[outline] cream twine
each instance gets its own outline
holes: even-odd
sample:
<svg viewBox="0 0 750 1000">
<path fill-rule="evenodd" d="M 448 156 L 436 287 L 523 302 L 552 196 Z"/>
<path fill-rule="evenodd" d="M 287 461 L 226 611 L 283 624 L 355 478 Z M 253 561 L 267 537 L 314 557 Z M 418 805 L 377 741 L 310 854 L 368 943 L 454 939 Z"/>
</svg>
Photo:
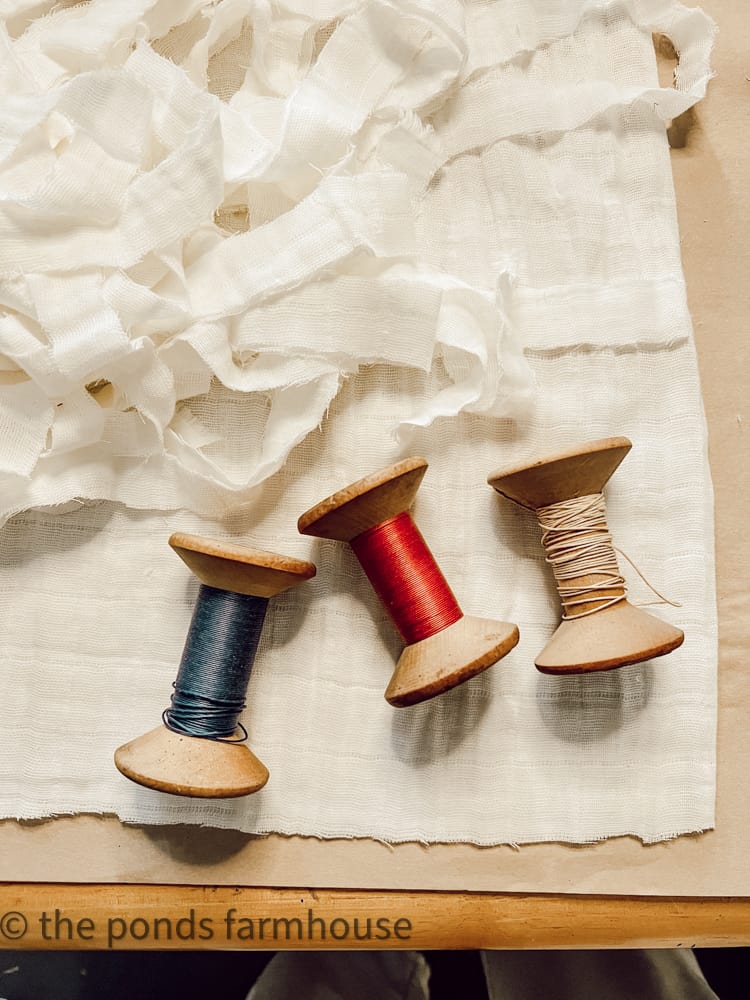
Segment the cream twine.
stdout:
<svg viewBox="0 0 750 1000">
<path fill-rule="evenodd" d="M 563 607 L 563 620 L 571 620 L 593 614 L 626 599 L 627 591 L 624 579 L 620 573 L 616 553 L 623 555 L 645 583 L 660 598 L 660 602 L 680 606 L 659 593 L 624 552 L 614 547 L 606 522 L 606 507 L 603 493 L 596 493 L 566 500 L 537 509 L 536 513 L 542 530 L 542 539 L 547 561 L 552 568 Z M 594 575 L 597 581 L 585 584 L 566 582 Z M 584 604 L 594 604 L 588 610 L 576 612 L 572 609 Z"/>
</svg>

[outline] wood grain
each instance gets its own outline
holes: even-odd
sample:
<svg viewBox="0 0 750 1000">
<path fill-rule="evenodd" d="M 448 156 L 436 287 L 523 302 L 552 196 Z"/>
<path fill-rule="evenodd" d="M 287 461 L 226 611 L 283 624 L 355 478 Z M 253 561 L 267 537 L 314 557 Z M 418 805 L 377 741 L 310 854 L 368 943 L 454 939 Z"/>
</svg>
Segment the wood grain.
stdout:
<svg viewBox="0 0 750 1000">
<path fill-rule="evenodd" d="M 708 947 L 750 944 L 750 900 L 618 898 L 614 897 L 408 892 L 362 892 L 338 890 L 218 888 L 144 885 L 28 885 L 0 884 L 0 947 L 18 949 L 273 949 L 532 949 L 640 947 Z"/>
<path fill-rule="evenodd" d="M 296 558 L 182 532 L 171 534 L 169 544 L 202 583 L 209 586 L 250 596 L 271 598 L 315 576 L 316 568 L 314 564 Z"/>
<path fill-rule="evenodd" d="M 415 456 L 378 470 L 335 492 L 302 514 L 298 520 L 298 529 L 300 533 L 322 538 L 349 541 L 370 528 L 389 519 L 411 507 L 428 466 L 424 458 Z"/>
<path fill-rule="evenodd" d="M 487 477 L 487 482 L 498 492 L 519 505 L 533 510 L 555 503 L 600 492 L 631 449 L 632 442 L 624 437 L 612 437 L 578 444 L 552 454 L 535 457 L 526 462 L 497 470 Z"/>
<path fill-rule="evenodd" d="M 236 743 L 192 737 L 172 731 L 163 724 L 120 747 L 115 751 L 115 765 L 124 776 L 143 786 L 171 794 L 201 798 L 230 798 L 248 795 L 263 789 L 269 778 L 269 770 L 241 740 L 241 731 L 235 731 Z"/>
</svg>

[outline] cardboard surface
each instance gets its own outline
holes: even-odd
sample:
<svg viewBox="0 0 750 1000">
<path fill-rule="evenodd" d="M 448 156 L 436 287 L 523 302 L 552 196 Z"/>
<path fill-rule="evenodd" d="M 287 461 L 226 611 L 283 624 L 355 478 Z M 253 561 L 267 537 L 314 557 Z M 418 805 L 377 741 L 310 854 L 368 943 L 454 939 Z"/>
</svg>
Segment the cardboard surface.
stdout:
<svg viewBox="0 0 750 1000">
<path fill-rule="evenodd" d="M 750 348 L 745 328 L 750 308 L 750 180 L 745 151 L 750 99 L 750 23 L 737 0 L 711 0 L 704 5 L 720 26 L 713 64 L 717 72 L 706 100 L 673 125 L 670 134 L 685 272 L 702 376 L 716 499 L 717 561 L 720 626 L 719 730 L 717 823 L 714 831 L 646 847 L 628 837 L 586 846 L 552 844 L 483 848 L 466 845 L 387 845 L 372 841 L 330 841 L 276 836 L 257 838 L 236 832 L 189 827 L 126 828 L 115 819 L 79 816 L 34 823 L 0 822 L 0 881 L 154 882 L 272 886 L 301 886 L 668 895 L 750 895 L 750 853 L 744 849 L 750 822 L 750 794 L 746 777 L 750 770 L 750 671 L 746 666 L 750 604 L 747 569 L 750 553 L 745 512 L 750 491 Z"/>
</svg>

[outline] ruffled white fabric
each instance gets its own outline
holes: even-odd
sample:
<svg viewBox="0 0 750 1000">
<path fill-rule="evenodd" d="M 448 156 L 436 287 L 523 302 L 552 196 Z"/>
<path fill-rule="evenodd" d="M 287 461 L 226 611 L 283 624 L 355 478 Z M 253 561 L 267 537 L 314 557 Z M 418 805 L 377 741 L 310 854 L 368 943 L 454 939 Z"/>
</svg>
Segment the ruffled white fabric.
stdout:
<svg viewBox="0 0 750 1000">
<path fill-rule="evenodd" d="M 319 425 L 346 376 L 373 362 L 427 371 L 443 358 L 452 383 L 446 392 L 426 400 L 409 419 L 421 425 L 464 411 L 509 415 L 532 388 L 495 279 L 485 285 L 458 279 L 451 268 L 432 267 L 418 246 L 419 212 L 428 186 L 454 149 L 430 122 L 465 76 L 468 48 L 462 5 L 455 0 L 424 4 L 374 0 L 318 5 L 238 2 L 202 3 L 92 0 L 81 5 L 6 4 L 0 34 L 4 65 L 0 121 L 0 399 L 6 431 L 0 442 L 0 517 L 40 503 L 58 503 L 74 496 L 115 499 L 135 507 L 188 508 L 212 515 L 248 497 L 249 491 L 279 469 L 291 449 Z M 222 436 L 191 413 L 185 400 L 207 392 L 213 380 L 243 396 L 243 432 L 261 442 L 262 461 L 235 476 L 217 453 L 207 460 L 204 447 Z"/>
<path fill-rule="evenodd" d="M 1 530 L 0 610 L 4 688 L 0 768 L 0 815 L 30 818 L 75 811 L 111 812 L 134 823 L 201 823 L 250 831 L 490 844 L 545 840 L 587 841 L 629 833 L 651 841 L 712 826 L 715 793 L 716 633 L 712 503 L 703 413 L 681 266 L 665 124 L 705 93 L 713 28 L 703 13 L 663 0 L 410 0 L 92 2 L 79 6 L 1 3 L 0 116 L 0 516 L 25 509 Z M 114 747 L 156 725 L 168 699 L 197 587 L 165 542 L 180 527 L 314 559 L 317 579 L 271 603 L 244 716 L 252 747 L 273 775 L 261 794 L 229 802 L 191 802 L 138 788 L 114 771 Z M 585 679 L 541 677 L 532 664 L 560 617 L 534 520 L 493 495 L 484 477 L 502 464 L 612 433 L 629 435 L 635 447 L 606 492 L 614 539 L 679 607 L 662 613 L 686 631 L 686 645 L 663 660 Z M 522 642 L 503 662 L 455 692 L 413 709 L 393 711 L 382 696 L 401 644 L 348 549 L 297 536 L 296 516 L 336 488 L 413 452 L 431 461 L 417 501 L 416 517 L 466 612 L 519 623 Z M 659 87 L 651 36 L 667 32 L 681 55 L 673 87 Z M 650 596 L 632 579 L 635 600 Z"/>
</svg>

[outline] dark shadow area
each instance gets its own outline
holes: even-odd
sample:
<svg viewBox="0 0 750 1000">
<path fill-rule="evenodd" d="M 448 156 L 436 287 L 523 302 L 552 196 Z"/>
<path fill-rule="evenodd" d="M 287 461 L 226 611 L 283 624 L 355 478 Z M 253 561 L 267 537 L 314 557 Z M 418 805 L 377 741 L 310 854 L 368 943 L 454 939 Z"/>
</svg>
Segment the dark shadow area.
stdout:
<svg viewBox="0 0 750 1000">
<path fill-rule="evenodd" d="M 667 130 L 667 136 L 669 144 L 672 149 L 683 149 L 688 146 L 690 137 L 697 126 L 697 116 L 694 107 L 691 107 L 682 114 L 673 119 Z"/>
<path fill-rule="evenodd" d="M 178 951 L 170 952 L 148 951 L 72 951 L 66 952 L 4 951 L 0 954 L 0 999 L 5 1000 L 146 1000 L 203 1000 L 220 995 L 223 1000 L 243 1000 L 275 953 L 271 951 L 223 952 Z M 423 953 L 430 967 L 430 1000 L 454 1000 L 458 996 L 471 1000 L 487 1000 L 488 996 L 480 952 L 436 950 Z M 745 1000 L 750 969 L 750 948 L 727 948 L 723 949 L 696 949 L 695 954 L 708 983 L 721 1000 Z M 617 967 L 617 958 L 627 959 L 627 952 L 613 951 L 613 968 Z M 680 1000 L 659 995 L 642 1000 Z M 524 953 L 508 953 L 509 960 L 520 959 Z M 545 952 L 537 952 L 539 960 L 544 962 Z"/>
<path fill-rule="evenodd" d="M 575 743 L 602 740 L 618 729 L 628 727 L 647 705 L 653 688 L 653 671 L 648 662 L 608 671 L 557 677 L 539 673 L 537 684 L 537 702 L 542 720 L 557 737 L 567 742 Z"/>
<path fill-rule="evenodd" d="M 459 997 L 469 1000 L 489 1000 L 479 951 L 446 951 L 436 950 L 423 953 L 430 967 L 430 1000 L 455 1000 Z"/>
<path fill-rule="evenodd" d="M 62 554 L 92 541 L 107 525 L 120 505 L 107 501 L 88 501 L 72 500 L 66 504 L 39 508 L 16 515 L 3 526 L 1 535 L 4 566 L 12 567 Z M 127 512 L 136 531 L 141 512 Z M 39 545 L 39 538 L 44 539 L 44 548 Z"/>
<path fill-rule="evenodd" d="M 5 1000 L 137 1000 L 203 1000 L 220 995 L 223 1000 L 244 1000 L 249 990 L 272 956 L 274 952 L 81 952 L 20 952 L 0 952 L 0 997 Z"/>
<path fill-rule="evenodd" d="M 235 855 L 245 848 L 249 841 L 254 840 L 256 835 L 235 830 L 185 825 L 157 826 L 144 825 L 140 827 L 141 832 L 160 850 L 172 860 L 182 864 L 213 866 Z"/>
<path fill-rule="evenodd" d="M 750 979 L 750 948 L 714 948 L 712 949 L 696 949 L 695 954 L 701 968 L 709 984 L 721 1000 L 745 1000 L 750 990 L 748 983 Z"/>
<path fill-rule="evenodd" d="M 414 767 L 429 765 L 439 758 L 448 756 L 464 743 L 478 727 L 489 706 L 490 695 L 489 690 L 490 682 L 489 671 L 485 672 L 441 695 L 411 707 L 397 709 L 393 714 L 391 728 L 391 746 L 396 758 Z"/>
<path fill-rule="evenodd" d="M 316 538 L 309 558 L 318 568 L 318 574 L 306 586 L 298 588 L 294 595 L 300 610 L 300 617 L 306 617 L 308 609 L 315 601 L 329 602 L 336 595 L 343 593 L 366 608 L 377 628 L 380 641 L 385 650 L 383 658 L 379 656 L 373 666 L 381 672 L 379 678 L 385 690 L 404 646 L 403 642 L 392 621 L 380 602 L 357 558 L 348 543 Z M 379 676 L 373 672 L 373 683 Z"/>
</svg>

